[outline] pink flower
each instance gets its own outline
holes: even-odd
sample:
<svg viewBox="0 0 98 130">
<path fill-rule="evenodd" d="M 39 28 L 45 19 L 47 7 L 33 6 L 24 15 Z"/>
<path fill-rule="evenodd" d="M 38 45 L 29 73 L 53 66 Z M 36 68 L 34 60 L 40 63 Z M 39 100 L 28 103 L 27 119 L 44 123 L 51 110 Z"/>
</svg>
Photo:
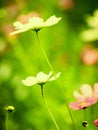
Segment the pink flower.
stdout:
<svg viewBox="0 0 98 130">
<path fill-rule="evenodd" d="M 77 110 L 84 109 L 96 103 L 98 101 L 94 98 L 86 98 L 82 101 L 79 101 L 70 103 L 69 106 L 71 108 L 74 110 Z"/>
<path fill-rule="evenodd" d="M 98 99 L 98 83 L 95 83 L 94 86 L 93 90 L 92 87 L 88 84 L 83 84 L 80 89 L 81 93 L 77 92 L 78 91 L 74 91 L 74 93 L 73 93 L 75 98 L 76 98 L 77 101 L 75 102 L 70 103 L 69 106 L 71 108 L 75 110 L 78 110 L 86 108 L 96 103 Z"/>
<path fill-rule="evenodd" d="M 93 122 L 96 127 L 98 127 L 98 119 L 95 119 Z"/>
<path fill-rule="evenodd" d="M 98 62 L 98 51 L 91 46 L 89 47 L 84 48 L 82 54 L 82 58 L 83 62 L 87 65 L 93 65 Z"/>
</svg>

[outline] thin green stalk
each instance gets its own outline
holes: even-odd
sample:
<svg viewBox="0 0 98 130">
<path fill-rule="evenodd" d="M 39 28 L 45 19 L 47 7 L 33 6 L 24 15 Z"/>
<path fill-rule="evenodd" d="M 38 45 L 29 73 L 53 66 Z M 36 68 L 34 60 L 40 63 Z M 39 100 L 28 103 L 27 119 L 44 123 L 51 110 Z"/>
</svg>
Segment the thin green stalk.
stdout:
<svg viewBox="0 0 98 130">
<path fill-rule="evenodd" d="M 6 114 L 7 114 L 5 109 L 3 108 L 5 107 L 0 107 L 0 130 L 8 130 L 6 124 Z"/>
<path fill-rule="evenodd" d="M 61 130 L 60 129 L 52 113 L 45 100 L 44 93 L 44 92 L 43 88 L 44 90 L 43 85 L 41 85 L 41 92 L 44 102 L 45 105 L 51 117 L 51 118 L 55 125 L 57 129 L 57 130 Z"/>
<path fill-rule="evenodd" d="M 8 128 L 8 113 L 7 111 L 6 118 L 6 130 L 10 130 Z"/>
<path fill-rule="evenodd" d="M 88 124 L 86 120 L 87 120 L 86 113 L 86 108 L 83 109 L 84 115 L 84 120 L 82 124 L 83 126 L 83 130 L 86 130 L 86 128 Z"/>
<path fill-rule="evenodd" d="M 48 64 L 53 73 L 55 74 L 54 70 L 47 56 L 41 43 L 39 38 L 38 31 L 36 31 L 36 33 L 38 40 L 39 43 L 44 57 Z M 61 88 L 61 86 L 60 89 L 62 90 L 63 95 L 64 96 L 66 105 L 71 118 L 74 128 L 74 130 L 76 130 L 76 126 L 71 112 L 67 102 L 66 103 L 66 98 L 63 90 Z M 58 83 L 59 85 L 60 86 L 60 83 Z"/>
<path fill-rule="evenodd" d="M 86 122 L 86 109 L 83 109 L 84 113 L 84 119 Z"/>
<path fill-rule="evenodd" d="M 92 106 L 92 109 L 93 119 L 96 119 L 96 106 Z"/>
<path fill-rule="evenodd" d="M 38 31 L 36 31 L 36 33 L 38 40 L 39 43 L 44 57 L 48 64 L 51 70 L 54 72 L 53 68 L 46 54 L 46 52 L 45 52 L 43 47 L 41 43 L 39 38 Z"/>
</svg>

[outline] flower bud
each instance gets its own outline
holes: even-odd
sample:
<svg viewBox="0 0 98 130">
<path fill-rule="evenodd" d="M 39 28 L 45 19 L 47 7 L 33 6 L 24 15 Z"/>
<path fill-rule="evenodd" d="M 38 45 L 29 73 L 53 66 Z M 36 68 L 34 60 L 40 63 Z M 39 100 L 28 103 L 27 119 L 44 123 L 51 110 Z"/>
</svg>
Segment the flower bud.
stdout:
<svg viewBox="0 0 98 130">
<path fill-rule="evenodd" d="M 88 124 L 88 122 L 87 121 L 83 121 L 82 124 L 82 126 L 86 127 Z"/>
<path fill-rule="evenodd" d="M 14 111 L 14 107 L 13 106 L 10 106 L 6 107 L 6 110 L 10 113 L 12 113 Z"/>
</svg>

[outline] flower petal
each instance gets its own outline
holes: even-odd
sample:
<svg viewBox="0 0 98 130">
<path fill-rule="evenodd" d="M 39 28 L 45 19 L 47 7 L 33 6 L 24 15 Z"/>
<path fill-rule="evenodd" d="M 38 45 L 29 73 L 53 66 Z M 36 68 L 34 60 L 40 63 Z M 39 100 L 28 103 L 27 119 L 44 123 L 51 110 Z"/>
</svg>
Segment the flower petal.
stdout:
<svg viewBox="0 0 98 130">
<path fill-rule="evenodd" d="M 60 76 L 61 72 L 57 73 L 54 77 L 53 75 L 49 80 L 50 81 L 52 81 L 56 79 Z"/>
<path fill-rule="evenodd" d="M 78 102 L 73 102 L 69 104 L 70 105 L 68 106 L 74 110 L 80 110 L 81 108 L 80 107 L 80 103 Z"/>
<path fill-rule="evenodd" d="M 89 97 L 93 96 L 93 91 L 90 85 L 86 84 L 83 84 L 80 89 L 82 93 L 83 96 L 85 97 Z"/>
<path fill-rule="evenodd" d="M 95 83 L 94 86 L 94 97 L 97 97 L 98 100 L 98 83 Z"/>
<path fill-rule="evenodd" d="M 73 94 L 75 98 L 79 101 L 85 100 L 83 99 L 86 98 L 79 93 L 80 92 L 75 91 L 74 90 Z"/>
<path fill-rule="evenodd" d="M 42 18 L 38 17 L 32 17 L 34 18 L 30 18 L 28 21 L 28 24 L 30 24 L 33 30 L 33 28 L 38 28 L 39 30 L 39 27 L 43 27 L 44 26 L 44 22 Z"/>
<path fill-rule="evenodd" d="M 37 82 L 37 81 L 35 77 L 31 76 L 27 77 L 24 81 L 23 79 L 22 82 L 25 86 L 32 86 L 38 83 Z"/>
<path fill-rule="evenodd" d="M 98 40 L 98 38 L 97 29 L 95 27 L 94 29 L 90 29 L 83 32 L 82 32 L 81 36 L 84 41 L 88 42 L 91 41 L 89 42 L 93 41 Z"/>
<path fill-rule="evenodd" d="M 38 17 L 29 18 L 27 23 L 25 24 L 21 24 L 23 23 L 16 21 L 14 24 L 16 30 L 17 28 L 17 30 L 9 34 L 12 35 L 20 33 L 27 31 L 31 29 L 34 31 L 38 31 L 44 27 L 47 26 L 51 26 L 58 23 L 61 19 L 62 18 L 58 18 L 55 16 L 50 16 L 52 17 L 48 18 L 48 21 L 47 19 L 45 23 L 44 20 L 42 18 Z"/>
<path fill-rule="evenodd" d="M 86 106 L 88 107 L 96 103 L 97 101 L 97 99 L 93 97 L 89 97 L 91 98 L 85 98 L 85 100 L 83 101 L 85 101 L 87 105 Z"/>
<path fill-rule="evenodd" d="M 46 82 L 47 82 L 48 78 L 48 75 L 42 72 L 39 72 L 36 77 L 36 79 L 38 82 L 39 83 L 43 82 L 41 83 Z"/>
<path fill-rule="evenodd" d="M 27 24 L 22 25 L 19 29 L 17 26 L 17 30 L 9 34 L 12 35 L 20 33 L 30 30 L 32 28 Z"/>
<path fill-rule="evenodd" d="M 56 24 L 61 20 L 61 16 L 60 18 L 58 18 L 54 15 L 52 16 L 45 21 L 47 22 L 44 22 L 44 25 L 47 26 L 51 26 Z"/>
<path fill-rule="evenodd" d="M 50 71 L 47 77 L 48 79 L 54 74 L 52 73 L 54 72 Z"/>
<path fill-rule="evenodd" d="M 17 21 L 12 24 L 15 26 L 15 29 L 21 29 L 24 25 L 20 22 Z"/>
</svg>

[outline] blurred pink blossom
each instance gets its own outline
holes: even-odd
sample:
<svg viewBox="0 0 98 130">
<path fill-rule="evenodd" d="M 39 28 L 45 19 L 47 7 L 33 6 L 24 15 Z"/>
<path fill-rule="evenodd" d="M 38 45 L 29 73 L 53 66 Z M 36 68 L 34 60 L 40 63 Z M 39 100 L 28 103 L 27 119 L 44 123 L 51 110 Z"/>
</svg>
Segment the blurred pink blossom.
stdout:
<svg viewBox="0 0 98 130">
<path fill-rule="evenodd" d="M 24 24 L 27 23 L 29 18 L 35 17 L 39 17 L 39 14 L 36 12 L 31 12 L 27 14 L 22 14 L 18 16 L 17 20 Z"/>
<path fill-rule="evenodd" d="M 96 103 L 98 101 L 94 98 L 85 98 L 84 101 L 79 101 L 70 103 L 69 106 L 71 108 L 74 110 L 77 110 L 84 109 Z"/>
<path fill-rule="evenodd" d="M 90 46 L 91 47 L 87 47 L 83 49 L 82 55 L 82 59 L 85 64 L 90 65 L 94 65 L 97 61 L 98 63 L 98 51 L 92 47 Z"/>
<path fill-rule="evenodd" d="M 93 122 L 96 127 L 98 127 L 98 119 L 95 119 Z"/>
<path fill-rule="evenodd" d="M 59 5 L 61 9 L 65 10 L 69 10 L 73 9 L 75 2 L 74 4 L 74 0 L 59 0 Z"/>
<path fill-rule="evenodd" d="M 77 101 L 75 102 L 70 103 L 69 106 L 71 108 L 75 110 L 78 110 L 86 108 L 96 103 L 98 99 L 98 83 L 96 83 L 95 82 L 94 87 L 93 89 L 89 84 L 83 84 L 80 88 L 81 93 L 77 92 L 79 91 L 74 91 L 73 94 Z"/>
</svg>

